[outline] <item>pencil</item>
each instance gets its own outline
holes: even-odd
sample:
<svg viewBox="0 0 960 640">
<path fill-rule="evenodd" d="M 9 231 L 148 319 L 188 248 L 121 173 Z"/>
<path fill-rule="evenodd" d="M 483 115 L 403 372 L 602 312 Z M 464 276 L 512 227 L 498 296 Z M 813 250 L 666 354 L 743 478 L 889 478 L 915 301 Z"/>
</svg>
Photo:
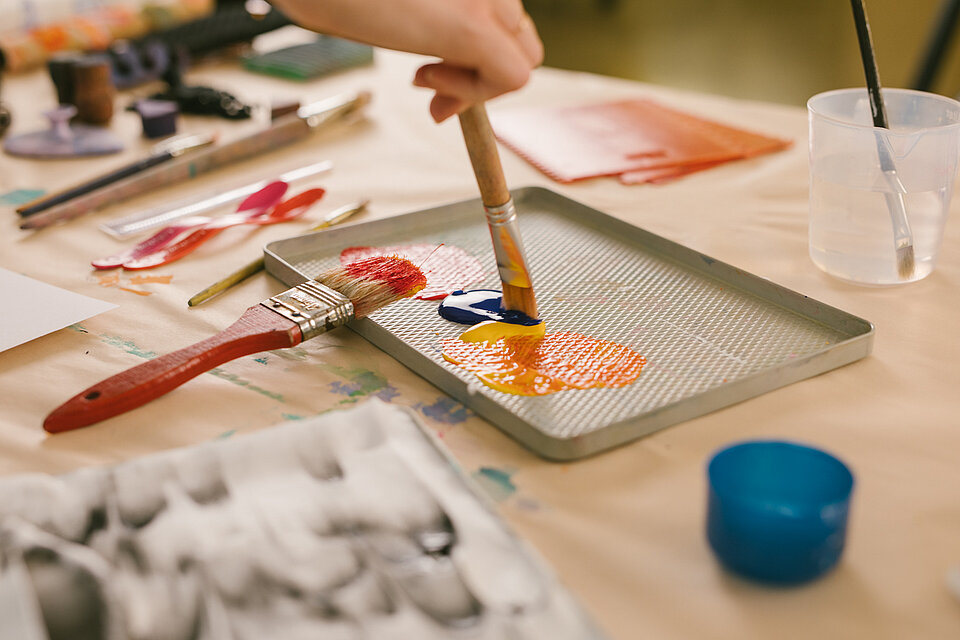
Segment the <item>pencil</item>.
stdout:
<svg viewBox="0 0 960 640">
<path fill-rule="evenodd" d="M 264 257 L 260 257 L 224 278 L 206 288 L 189 299 L 187 303 L 190 307 L 196 306 L 236 285 L 264 269 Z M 346 205 L 331 212 L 319 223 L 308 230 L 317 231 L 343 222 L 366 208 L 370 200 L 363 200 L 356 203 Z"/>
</svg>

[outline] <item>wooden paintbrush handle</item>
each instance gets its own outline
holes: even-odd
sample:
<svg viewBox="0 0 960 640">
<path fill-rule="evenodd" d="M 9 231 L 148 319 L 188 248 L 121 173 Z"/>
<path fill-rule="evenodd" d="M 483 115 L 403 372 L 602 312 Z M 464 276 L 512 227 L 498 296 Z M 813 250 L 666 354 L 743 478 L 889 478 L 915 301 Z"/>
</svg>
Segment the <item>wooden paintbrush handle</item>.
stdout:
<svg viewBox="0 0 960 640">
<path fill-rule="evenodd" d="M 532 318 L 538 318 L 538 310 L 524 254 L 511 198 L 502 167 L 495 137 L 483 103 L 477 103 L 460 114 L 460 123 L 466 146 L 479 188 L 489 224 L 502 285 L 504 308 L 521 311 Z"/>
<path fill-rule="evenodd" d="M 478 103 L 470 107 L 459 116 L 466 147 L 471 161 L 484 205 L 488 207 L 498 207 L 507 203 L 511 196 L 507 187 L 499 155 L 495 136 L 491 127 L 484 104 Z"/>
<path fill-rule="evenodd" d="M 295 346 L 302 341 L 301 330 L 296 323 L 261 305 L 250 308 L 232 325 L 217 335 L 169 354 L 156 358 L 102 381 L 75 396 L 49 414 L 42 425 L 49 433 L 57 433 L 83 427 L 134 409 L 165 394 L 185 382 L 219 365 L 243 356 L 264 351 Z"/>
</svg>

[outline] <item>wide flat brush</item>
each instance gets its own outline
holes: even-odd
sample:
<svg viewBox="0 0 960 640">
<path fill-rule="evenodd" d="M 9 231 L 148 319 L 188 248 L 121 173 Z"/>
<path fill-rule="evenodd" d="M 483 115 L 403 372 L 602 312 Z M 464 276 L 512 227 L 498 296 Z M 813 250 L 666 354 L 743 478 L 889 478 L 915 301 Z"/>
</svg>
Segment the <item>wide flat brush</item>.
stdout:
<svg viewBox="0 0 960 640">
<path fill-rule="evenodd" d="M 908 220 L 904 196 L 905 188 L 898 175 L 893 157 L 884 135 L 877 131 L 876 138 L 880 166 L 888 185 L 893 190 L 884 192 L 887 208 L 892 221 L 898 274 L 902 280 L 912 277 L 915 267 L 915 256 L 913 236 Z M 878 128 L 889 129 L 889 125 L 881 88 L 870 28 L 862 0 L 851 0 L 861 56 L 863 64 L 874 126 Z"/>
<path fill-rule="evenodd" d="M 481 195 L 490 231 L 502 286 L 502 304 L 504 309 L 519 311 L 534 319 L 538 318 L 538 310 L 533 287 L 517 222 L 516 210 L 505 180 L 494 135 L 483 102 L 469 107 L 459 118 L 463 135 Z"/>
<path fill-rule="evenodd" d="M 426 285 L 426 278 L 418 268 L 406 259 L 394 257 L 374 257 L 325 271 L 315 278 L 250 308 L 232 325 L 213 337 L 134 367 L 94 385 L 70 399 L 47 416 L 42 427 L 52 434 L 87 426 L 136 408 L 163 395 L 192 378 L 228 361 L 263 351 L 290 347 L 345 324 L 355 318 L 363 317 L 399 299 L 412 296 Z"/>
</svg>

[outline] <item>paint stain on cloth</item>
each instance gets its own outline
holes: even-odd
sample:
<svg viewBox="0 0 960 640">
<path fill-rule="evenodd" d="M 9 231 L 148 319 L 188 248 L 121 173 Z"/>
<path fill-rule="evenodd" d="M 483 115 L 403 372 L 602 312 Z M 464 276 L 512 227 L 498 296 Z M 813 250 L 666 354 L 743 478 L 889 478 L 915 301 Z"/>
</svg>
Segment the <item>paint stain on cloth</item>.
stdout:
<svg viewBox="0 0 960 640">
<path fill-rule="evenodd" d="M 418 404 L 414 407 L 427 417 L 443 424 L 452 425 L 463 423 L 474 414 L 468 408 L 452 399 L 445 397 L 439 397 L 436 402 L 430 405 L 422 404 Z"/>
<path fill-rule="evenodd" d="M 0 205 L 7 206 L 19 206 L 30 202 L 44 195 L 47 191 L 40 189 L 18 189 L 0 194 Z"/>
<path fill-rule="evenodd" d="M 481 467 L 471 475 L 474 481 L 492 498 L 498 502 L 501 502 L 513 496 L 517 492 L 517 487 L 513 482 L 512 477 L 515 471 L 511 469 L 500 469 L 492 467 Z"/>
</svg>

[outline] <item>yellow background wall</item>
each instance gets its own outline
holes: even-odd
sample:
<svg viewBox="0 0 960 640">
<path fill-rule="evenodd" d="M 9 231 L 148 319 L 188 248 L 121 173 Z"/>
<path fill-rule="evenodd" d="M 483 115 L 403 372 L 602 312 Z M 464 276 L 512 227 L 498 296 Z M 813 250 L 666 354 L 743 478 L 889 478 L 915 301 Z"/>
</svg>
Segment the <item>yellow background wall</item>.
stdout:
<svg viewBox="0 0 960 640">
<path fill-rule="evenodd" d="M 588 71 L 712 93 L 801 105 L 814 93 L 835 88 L 865 85 L 850 5 L 847 0 L 525 0 L 525 6 L 535 20 L 546 45 L 546 65 Z M 911 87 L 935 19 L 940 12 L 941 0 L 867 0 L 866 6 L 871 25 L 882 84 L 891 87 Z M 953 97 L 960 89 L 960 61 L 952 45 L 933 90 Z"/>
</svg>

